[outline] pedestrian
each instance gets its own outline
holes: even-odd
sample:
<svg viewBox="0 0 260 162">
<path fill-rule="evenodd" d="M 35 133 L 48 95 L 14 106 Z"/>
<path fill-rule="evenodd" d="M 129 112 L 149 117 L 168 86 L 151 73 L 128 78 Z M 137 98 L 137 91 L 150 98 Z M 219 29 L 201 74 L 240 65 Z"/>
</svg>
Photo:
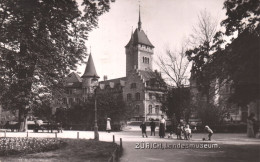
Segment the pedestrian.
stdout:
<svg viewBox="0 0 260 162">
<path fill-rule="evenodd" d="M 191 129 L 190 129 L 188 124 L 187 124 L 184 129 L 185 131 L 184 132 L 185 138 L 186 140 L 190 140 L 191 136 Z"/>
<path fill-rule="evenodd" d="M 58 123 L 57 122 L 57 127 L 58 133 L 63 133 L 62 122 Z"/>
<path fill-rule="evenodd" d="M 178 124 L 176 132 L 177 138 L 178 139 L 182 140 L 181 133 L 182 135 L 182 131 L 181 126 L 182 125 Z"/>
<path fill-rule="evenodd" d="M 140 127 L 142 131 L 142 137 L 146 136 L 147 137 L 148 137 L 146 133 L 146 125 L 144 121 L 143 121 L 141 125 L 140 126 Z"/>
<path fill-rule="evenodd" d="M 165 136 L 166 125 L 166 121 L 163 114 L 162 116 L 161 114 L 161 118 L 163 119 L 160 120 L 159 133 L 160 138 L 164 138 Z"/>
<path fill-rule="evenodd" d="M 109 118 L 107 118 L 106 130 L 109 134 L 111 130 L 111 124 L 110 123 L 111 119 Z"/>
<path fill-rule="evenodd" d="M 152 121 L 150 123 L 151 133 L 151 137 L 153 133 L 155 137 L 155 128 L 156 126 L 153 118 Z"/>
<path fill-rule="evenodd" d="M 211 138 L 213 134 L 213 131 L 209 128 L 210 127 L 206 125 L 205 128 L 206 132 L 209 133 L 208 136 L 208 140 L 211 141 Z"/>
<path fill-rule="evenodd" d="M 255 114 L 253 113 L 251 113 L 248 118 L 247 121 L 247 133 L 248 137 L 256 137 L 256 135 L 258 131 L 259 127 L 258 128 L 257 122 L 255 118 Z"/>
</svg>

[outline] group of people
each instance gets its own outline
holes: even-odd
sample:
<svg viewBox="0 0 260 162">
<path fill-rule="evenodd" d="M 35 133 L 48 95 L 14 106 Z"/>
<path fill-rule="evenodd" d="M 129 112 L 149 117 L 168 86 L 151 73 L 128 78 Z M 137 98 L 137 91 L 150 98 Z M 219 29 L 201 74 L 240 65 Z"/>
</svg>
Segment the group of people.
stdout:
<svg viewBox="0 0 260 162">
<path fill-rule="evenodd" d="M 183 139 L 182 137 L 183 135 L 184 139 L 189 140 L 192 138 L 191 132 L 192 132 L 188 124 L 186 125 L 184 125 L 178 124 L 176 132 L 177 138 L 178 139 L 182 140 Z M 196 130 L 196 127 L 195 128 Z"/>
<path fill-rule="evenodd" d="M 190 140 L 192 137 L 192 131 L 188 124 L 184 125 L 178 124 L 176 132 L 177 138 L 178 139 L 183 140 L 181 139 Z M 160 138 L 164 138 L 165 136 L 166 125 L 166 121 L 164 117 L 164 115 L 160 116 L 162 117 L 160 121 L 159 122 L 159 136 Z M 144 137 L 148 138 L 147 133 L 146 131 L 147 127 L 144 120 L 140 126 L 140 127 L 142 131 L 142 135 L 143 139 Z M 155 137 L 155 131 L 156 125 L 153 119 L 152 120 L 150 123 L 151 132 L 151 136 L 154 135 Z M 205 129 L 205 130 L 208 134 L 208 140 L 210 141 L 213 134 L 213 132 L 206 124 Z M 174 139 L 172 130 L 169 135 L 168 133 L 168 138 Z M 196 127 L 192 130 L 195 131 L 196 131 Z M 203 140 L 206 140 L 204 137 Z M 183 137 L 185 138 L 182 138 Z"/>
<path fill-rule="evenodd" d="M 164 138 L 165 136 L 166 125 L 166 121 L 164 117 L 164 115 L 162 115 L 162 118 L 159 123 L 160 124 L 159 127 L 159 134 L 160 138 Z M 142 137 L 148 137 L 146 131 L 146 127 L 147 129 L 145 122 L 143 121 L 141 125 L 140 126 L 140 127 L 142 131 Z M 156 125 L 153 119 L 152 120 L 150 123 L 151 132 L 151 136 L 154 135 L 155 137 L 155 131 Z"/>
</svg>

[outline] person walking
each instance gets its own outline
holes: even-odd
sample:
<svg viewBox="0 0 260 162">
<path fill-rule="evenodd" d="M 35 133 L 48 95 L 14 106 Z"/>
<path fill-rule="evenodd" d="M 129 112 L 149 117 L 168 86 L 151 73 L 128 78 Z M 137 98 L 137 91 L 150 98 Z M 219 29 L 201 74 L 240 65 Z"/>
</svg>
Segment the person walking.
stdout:
<svg viewBox="0 0 260 162">
<path fill-rule="evenodd" d="M 151 133 L 151 137 L 153 133 L 155 137 L 155 128 L 156 126 L 153 118 L 152 121 L 150 123 Z"/>
<path fill-rule="evenodd" d="M 164 138 L 165 136 L 166 122 L 165 117 L 164 119 L 164 115 L 161 115 L 162 119 L 160 120 L 159 133 L 160 138 Z"/>
<path fill-rule="evenodd" d="M 111 130 L 111 124 L 110 123 L 111 119 L 109 118 L 107 118 L 106 130 L 109 134 Z"/>
<path fill-rule="evenodd" d="M 146 125 L 144 121 L 143 121 L 141 125 L 140 126 L 140 127 L 142 131 L 142 137 L 146 136 L 147 137 L 148 137 L 146 131 Z"/>
<path fill-rule="evenodd" d="M 258 131 L 259 127 L 258 128 L 257 122 L 255 118 L 255 114 L 253 113 L 251 113 L 248 118 L 247 121 L 247 133 L 248 137 L 256 137 L 256 135 Z"/>
</svg>

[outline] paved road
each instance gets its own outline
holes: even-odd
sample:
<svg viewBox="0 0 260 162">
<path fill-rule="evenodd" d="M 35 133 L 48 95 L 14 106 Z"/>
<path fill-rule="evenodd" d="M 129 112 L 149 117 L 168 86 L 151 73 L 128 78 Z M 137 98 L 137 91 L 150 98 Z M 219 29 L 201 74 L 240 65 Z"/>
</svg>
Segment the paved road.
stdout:
<svg viewBox="0 0 260 162">
<path fill-rule="evenodd" d="M 123 162 L 134 162 L 157 161 L 165 162 L 172 161 L 179 161 L 183 162 L 190 161 L 198 162 L 205 161 L 215 162 L 224 161 L 228 162 L 237 161 L 241 161 L 260 162 L 260 140 L 247 138 L 245 134 L 221 134 L 214 133 L 212 141 L 203 142 L 202 138 L 208 136 L 202 133 L 194 134 L 192 140 L 188 141 L 184 140 L 170 139 L 161 139 L 157 136 L 150 136 L 147 138 L 142 138 L 140 132 L 141 131 L 135 128 L 129 129 L 123 132 L 118 133 L 117 136 L 121 135 L 124 141 L 123 143 L 124 153 L 120 160 Z M 140 147 L 144 146 L 144 148 L 137 149 L 136 146 L 140 144 Z M 148 130 L 148 134 L 150 133 Z M 153 149 L 153 145 L 155 146 Z"/>
<path fill-rule="evenodd" d="M 138 127 L 127 127 L 124 131 L 120 132 L 115 132 L 109 133 L 103 132 L 99 132 L 101 142 L 102 141 L 112 141 L 114 134 L 117 144 L 122 137 L 123 142 L 123 154 L 121 158 L 121 162 L 134 162 L 157 161 L 161 162 L 176 161 L 192 161 L 196 162 L 207 161 L 215 162 L 222 161 L 230 162 L 235 161 L 248 161 L 252 162 L 256 161 L 260 161 L 260 140 L 247 138 L 245 134 L 220 134 L 214 133 L 212 141 L 203 142 L 201 139 L 207 135 L 205 134 L 193 134 L 193 138 L 189 141 L 173 139 L 160 139 L 158 136 L 158 129 L 157 132 L 157 136 L 150 136 L 147 138 L 142 138 L 140 130 Z M 77 138 L 77 132 L 79 132 L 79 138 L 89 139 L 93 139 L 94 133 L 90 131 L 65 131 L 62 133 L 58 133 L 57 136 L 59 138 Z M 30 131 L 28 134 L 29 137 L 44 137 L 55 138 L 55 133 L 34 133 Z M 8 132 L 6 135 L 8 137 L 26 137 L 27 133 Z M 1 137 L 5 136 L 4 132 L 0 132 Z M 150 133 L 148 130 L 148 135 Z M 200 145 L 205 144 L 207 145 Z"/>
</svg>

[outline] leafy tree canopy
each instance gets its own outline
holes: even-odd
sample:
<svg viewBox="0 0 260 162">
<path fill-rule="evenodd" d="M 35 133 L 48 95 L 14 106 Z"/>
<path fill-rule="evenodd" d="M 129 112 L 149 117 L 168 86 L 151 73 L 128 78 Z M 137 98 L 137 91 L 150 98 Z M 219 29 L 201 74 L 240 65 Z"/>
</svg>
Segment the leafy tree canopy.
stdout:
<svg viewBox="0 0 260 162">
<path fill-rule="evenodd" d="M 231 95 L 230 101 L 245 105 L 259 97 L 259 73 L 259 56 L 260 52 L 259 48 L 260 40 L 260 17 L 259 6 L 260 4 L 258 0 L 226 0 L 224 3 L 224 8 L 226 11 L 227 18 L 222 21 L 221 25 L 226 28 L 224 32 L 217 32 L 212 43 L 206 42 L 197 47 L 186 52 L 190 60 L 193 61 L 193 71 L 197 79 L 206 89 L 210 89 L 210 83 L 217 78 L 222 82 L 224 81 L 228 81 L 232 83 L 234 91 Z M 230 44 L 225 42 L 226 37 L 233 37 Z M 238 38 L 234 39 L 235 35 Z M 226 47 L 223 49 L 223 44 Z"/>
<path fill-rule="evenodd" d="M 35 101 L 40 100 L 40 95 L 45 94 L 49 94 L 54 90 L 62 86 L 61 82 L 62 78 L 72 70 L 76 68 L 76 63 L 83 60 L 85 56 L 85 41 L 87 40 L 88 34 L 93 28 L 97 27 L 98 17 L 109 10 L 110 0 L 83 0 L 82 4 L 85 8 L 83 14 L 79 9 L 79 4 L 73 0 L 10 0 L 0 0 L 0 77 L 1 103 L 4 108 L 19 109 L 21 119 Z"/>
</svg>

